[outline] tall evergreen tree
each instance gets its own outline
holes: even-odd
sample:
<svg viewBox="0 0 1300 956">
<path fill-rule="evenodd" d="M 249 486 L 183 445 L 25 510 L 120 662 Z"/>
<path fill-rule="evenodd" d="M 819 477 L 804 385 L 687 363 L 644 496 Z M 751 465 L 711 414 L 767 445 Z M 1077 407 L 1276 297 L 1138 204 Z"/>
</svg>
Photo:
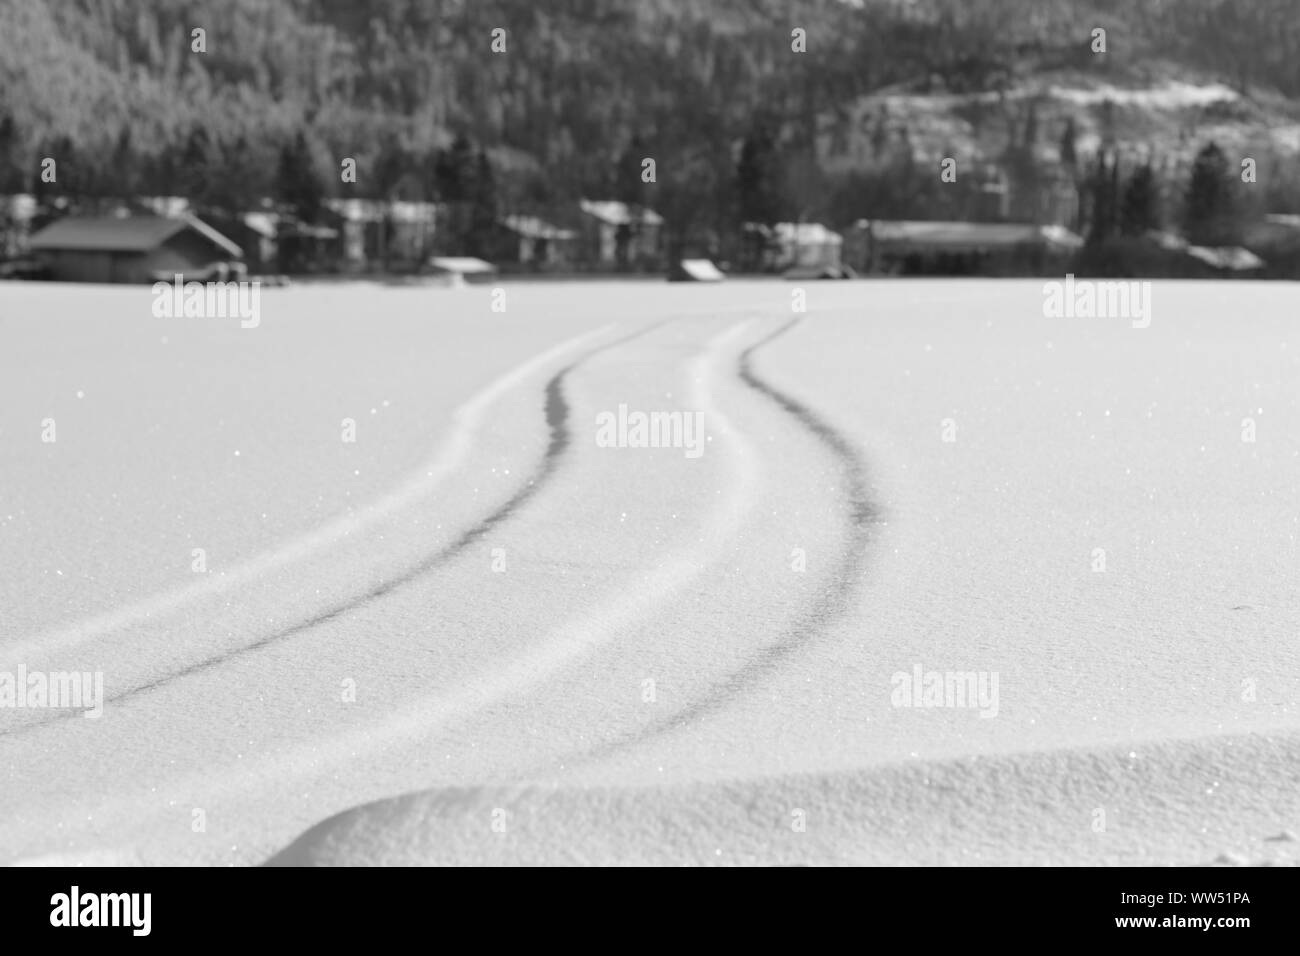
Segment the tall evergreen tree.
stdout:
<svg viewBox="0 0 1300 956">
<path fill-rule="evenodd" d="M 1125 186 L 1122 199 L 1120 219 L 1120 232 L 1126 236 L 1140 236 L 1148 231 L 1160 228 L 1159 191 L 1155 173 L 1151 165 L 1147 163 L 1135 170 Z"/>
<path fill-rule="evenodd" d="M 214 154 L 214 147 L 206 130 L 202 124 L 195 124 L 189 131 L 180 155 L 180 166 L 178 178 L 179 193 L 190 201 L 193 208 L 203 210 L 212 205 L 212 197 L 219 192 L 220 163 Z"/>
<path fill-rule="evenodd" d="M 23 192 L 27 185 L 28 177 L 23 173 L 20 140 L 17 124 L 11 115 L 6 111 L 0 114 L 0 195 Z"/>
<path fill-rule="evenodd" d="M 647 157 L 645 144 L 638 135 L 634 135 L 627 146 L 617 159 L 614 171 L 613 198 L 626 204 L 634 210 L 645 206 L 647 193 L 646 184 L 642 179 L 643 161 Z"/>
<path fill-rule="evenodd" d="M 164 142 L 158 154 L 156 164 L 158 177 L 150 177 L 145 191 L 157 195 L 181 195 L 187 188 L 186 180 L 185 151 L 186 143 L 182 141 L 170 140 Z"/>
<path fill-rule="evenodd" d="M 276 185 L 276 198 L 305 223 L 318 223 L 323 212 L 326 189 L 324 180 L 310 147 L 304 130 L 299 129 L 292 138 L 282 145 L 277 168 Z"/>
<path fill-rule="evenodd" d="M 1192 243 L 1206 245 L 1227 245 L 1236 241 L 1239 229 L 1232 177 L 1227 158 L 1217 144 L 1209 142 L 1197 155 L 1193 165 L 1185 199 L 1184 225 L 1187 237 Z"/>
<path fill-rule="evenodd" d="M 110 160 L 108 194 L 123 200 L 136 196 L 139 192 L 141 181 L 141 168 L 142 158 L 135 149 L 131 126 L 125 123 L 121 128 L 115 141 Z"/>
<path fill-rule="evenodd" d="M 255 208 L 265 196 L 270 184 L 264 165 L 255 154 L 247 136 L 241 133 L 230 143 L 223 143 L 220 149 L 219 183 L 213 191 L 212 200 L 217 207 L 227 212 L 233 213 Z"/>
<path fill-rule="evenodd" d="M 1039 125 L 1037 104 L 1031 102 L 1023 129 L 1022 144 L 1031 151 L 1036 148 L 1039 132 Z"/>
<path fill-rule="evenodd" d="M 1119 186 L 1118 157 L 1112 154 L 1108 160 L 1108 154 L 1103 150 L 1098 152 L 1085 185 L 1085 193 L 1088 199 L 1089 215 L 1087 242 L 1094 244 L 1102 243 L 1113 237 L 1119 228 L 1120 202 Z"/>
<path fill-rule="evenodd" d="M 488 258 L 492 257 L 492 244 L 498 216 L 498 202 L 495 179 L 491 163 L 485 151 L 480 148 L 475 161 L 469 200 L 470 210 L 465 246 L 470 255 Z"/>
<path fill-rule="evenodd" d="M 784 178 L 781 159 L 774 136 L 765 124 L 756 127 L 743 139 L 735 172 L 738 216 L 740 221 L 770 225 L 780 221 L 782 214 L 781 190 Z"/>
<path fill-rule="evenodd" d="M 454 139 L 449 149 L 439 155 L 436 172 L 440 201 L 453 203 L 466 202 L 471 199 L 472 185 L 475 173 L 476 158 L 472 144 L 466 135 L 460 132 Z"/>
<path fill-rule="evenodd" d="M 1076 169 L 1078 161 L 1077 150 L 1077 129 L 1074 117 L 1069 117 L 1063 130 L 1059 148 L 1059 154 L 1060 162 L 1070 170 Z"/>
<path fill-rule="evenodd" d="M 376 160 L 373 174 L 374 184 L 370 190 L 376 198 L 393 198 L 404 178 L 414 165 L 413 161 L 401 141 L 395 136 L 388 136 L 384 140 Z"/>
</svg>

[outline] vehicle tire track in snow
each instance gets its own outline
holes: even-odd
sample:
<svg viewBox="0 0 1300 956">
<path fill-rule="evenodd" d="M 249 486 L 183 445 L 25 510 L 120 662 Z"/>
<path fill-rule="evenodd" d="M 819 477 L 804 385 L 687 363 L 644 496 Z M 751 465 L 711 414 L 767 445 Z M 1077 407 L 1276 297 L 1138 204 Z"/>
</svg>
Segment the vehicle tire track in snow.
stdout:
<svg viewBox="0 0 1300 956">
<path fill-rule="evenodd" d="M 700 720 L 764 678 L 828 624 L 845 612 L 865 569 L 867 549 L 884 511 L 872 498 L 866 462 L 846 436 L 807 405 L 767 381 L 753 370 L 754 353 L 787 333 L 802 321 L 796 317 L 745 349 L 739 356 L 735 372 L 743 383 L 772 402 L 824 445 L 839 463 L 844 475 L 845 516 L 849 537 L 831 577 L 831 587 L 822 589 L 813 604 L 798 614 L 792 626 L 777 640 L 763 647 L 744 664 L 710 688 L 703 697 L 639 731 L 598 746 L 575 757 L 571 763 L 593 762 Z"/>
<path fill-rule="evenodd" d="M 591 350 L 554 373 L 544 388 L 544 413 L 549 432 L 548 444 L 541 460 L 531 476 L 509 499 L 448 544 L 440 548 L 406 570 L 357 596 L 350 598 L 295 624 L 233 649 L 206 657 L 162 677 L 106 697 L 103 704 L 120 703 L 141 696 L 183 678 L 212 668 L 337 619 L 366 606 L 455 558 L 527 504 L 553 477 L 573 435 L 569 426 L 570 408 L 564 396 L 564 384 L 571 373 L 598 355 L 648 334 L 674 320 L 668 318 Z M 79 712 L 54 712 L 46 720 L 35 720 L 16 728 L 0 731 L 0 737 L 13 736 L 44 725 L 79 716 Z"/>
<path fill-rule="evenodd" d="M 458 407 L 453 414 L 453 425 L 448 439 L 397 488 L 354 513 L 334 518 L 321 526 L 223 572 L 172 591 L 160 594 L 13 644 L 0 645 L 0 661 L 13 661 L 50 651 L 65 649 L 145 621 L 174 614 L 195 600 L 218 595 L 257 580 L 270 572 L 312 557 L 432 493 L 463 460 L 471 447 L 471 437 L 491 403 L 523 382 L 531 374 L 610 330 L 610 323 L 560 343 L 527 360 L 497 378 Z"/>
<path fill-rule="evenodd" d="M 524 694 L 645 618 L 646 614 L 668 602 L 709 565 L 719 560 L 719 543 L 734 538 L 759 502 L 754 448 L 712 399 L 709 369 L 727 344 L 750 324 L 741 322 L 712 340 L 703 355 L 692 364 L 690 403 L 704 412 L 712 423 L 710 436 L 731 443 L 731 484 L 719 510 L 710 516 L 695 545 L 675 554 L 640 580 L 630 595 L 621 591 L 551 629 L 541 640 L 508 660 L 442 694 L 416 699 L 400 706 L 378 720 L 246 759 L 225 767 L 190 773 L 132 796 L 123 792 L 96 805 L 97 820 L 121 814 L 133 819 L 143 799 L 156 806 L 201 798 L 210 801 L 240 795 L 263 786 L 268 779 L 281 787 L 287 780 L 304 778 L 355 759 L 359 753 L 371 755 L 425 740 L 438 728 Z"/>
</svg>

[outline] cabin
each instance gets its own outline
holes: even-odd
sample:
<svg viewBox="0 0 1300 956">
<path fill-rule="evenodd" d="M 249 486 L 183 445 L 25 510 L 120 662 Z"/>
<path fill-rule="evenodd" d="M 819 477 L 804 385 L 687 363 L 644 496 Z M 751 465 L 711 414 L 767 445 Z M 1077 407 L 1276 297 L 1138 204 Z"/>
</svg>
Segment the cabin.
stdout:
<svg viewBox="0 0 1300 956">
<path fill-rule="evenodd" d="M 326 199 L 325 204 L 331 227 L 337 231 L 340 242 L 338 253 L 340 269 L 347 272 L 362 272 L 374 267 L 375 263 L 381 263 L 385 257 L 384 241 L 387 237 L 385 203 L 372 199 L 349 198 L 345 199 Z"/>
<path fill-rule="evenodd" d="M 496 261 L 505 266 L 513 266 L 525 269 L 542 270 L 570 265 L 575 257 L 575 246 L 578 235 L 576 231 L 560 228 L 535 216 L 509 215 L 499 220 L 493 243 Z"/>
<path fill-rule="evenodd" d="M 223 271 L 230 262 L 241 262 L 244 254 L 237 244 L 194 216 L 171 218 L 144 214 L 140 216 L 85 217 L 70 216 L 59 219 L 34 234 L 28 243 L 32 255 L 56 281 L 115 283 L 145 283 L 176 274 L 200 277 Z"/>
<path fill-rule="evenodd" d="M 657 270 L 661 261 L 661 238 L 664 221 L 659 214 L 645 207 L 632 207 L 621 201 L 593 201 L 582 199 L 579 205 L 582 222 L 580 233 L 581 254 L 586 263 L 597 268 L 624 270 Z"/>
<path fill-rule="evenodd" d="M 804 270 L 838 269 L 841 264 L 843 237 L 819 223 L 809 222 L 792 223 L 784 222 L 775 224 L 772 230 L 772 242 L 776 257 L 774 265 L 779 270 L 797 269 Z"/>
<path fill-rule="evenodd" d="M 277 266 L 280 273 L 304 275 L 336 273 L 347 266 L 341 262 L 340 250 L 340 229 L 302 221 L 289 215 L 280 214 L 277 226 Z"/>
</svg>

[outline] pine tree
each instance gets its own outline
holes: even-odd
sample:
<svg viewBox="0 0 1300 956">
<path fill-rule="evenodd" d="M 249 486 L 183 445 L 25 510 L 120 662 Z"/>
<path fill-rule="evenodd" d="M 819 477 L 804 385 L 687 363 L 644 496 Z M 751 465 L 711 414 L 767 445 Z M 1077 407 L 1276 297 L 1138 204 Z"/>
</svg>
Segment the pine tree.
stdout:
<svg viewBox="0 0 1300 956">
<path fill-rule="evenodd" d="M 219 151 L 221 156 L 218 176 L 219 182 L 212 192 L 212 202 L 219 208 L 231 214 L 256 207 L 265 194 L 268 184 L 263 163 L 259 162 L 247 137 L 241 132 L 232 143 L 223 144 Z"/>
<path fill-rule="evenodd" d="M 444 202 L 456 203 L 469 201 L 474 177 L 476 160 L 472 144 L 462 132 L 454 139 L 450 149 L 439 154 L 436 171 L 439 199 Z"/>
<path fill-rule="evenodd" d="M 1159 192 L 1154 170 L 1148 163 L 1135 170 L 1124 189 L 1120 218 L 1120 232 L 1126 236 L 1140 236 L 1151 230 L 1160 229 L 1159 202 Z"/>
<path fill-rule="evenodd" d="M 411 159 L 398 137 L 389 135 L 384 141 L 376 160 L 373 176 L 374 184 L 370 191 L 378 198 L 394 198 L 403 179 L 412 164 Z"/>
<path fill-rule="evenodd" d="M 489 259 L 492 254 L 492 246 L 498 215 L 498 205 L 495 179 L 490 160 L 485 151 L 480 148 L 475 161 L 473 179 L 470 192 L 470 209 L 465 248 L 472 255 Z"/>
<path fill-rule="evenodd" d="M 1059 149 L 1059 155 L 1061 164 L 1072 170 L 1077 167 L 1077 130 L 1074 118 L 1069 117 L 1062 134 Z"/>
<path fill-rule="evenodd" d="M 782 173 L 780 160 L 775 141 L 768 127 L 759 125 L 743 140 L 736 168 L 737 209 L 740 221 L 770 225 L 780 221 Z"/>
<path fill-rule="evenodd" d="M 109 194 L 121 199 L 130 199 L 137 195 L 140 182 L 140 165 L 142 157 L 135 151 L 130 124 L 124 124 L 120 130 L 115 142 L 110 162 L 109 177 Z"/>
<path fill-rule="evenodd" d="M 23 173 L 20 151 L 20 139 L 17 125 L 10 113 L 6 112 L 0 115 L 0 196 L 24 191 L 27 177 Z"/>
<path fill-rule="evenodd" d="M 878 111 L 876 119 L 871 131 L 870 140 L 873 158 L 878 162 L 883 158 L 889 143 L 888 116 L 886 107 L 882 104 Z"/>
<path fill-rule="evenodd" d="M 1028 113 L 1023 130 L 1022 144 L 1031 152 L 1036 148 L 1039 132 L 1038 112 L 1036 103 L 1030 103 Z"/>
<path fill-rule="evenodd" d="M 646 205 L 646 185 L 642 179 L 642 164 L 646 156 L 645 146 L 639 136 L 634 135 L 628 145 L 617 160 L 614 169 L 613 198 L 624 203 L 635 212 Z"/>
<path fill-rule="evenodd" d="M 1227 158 L 1217 144 L 1210 142 L 1198 153 L 1194 162 L 1186 194 L 1184 223 L 1187 239 L 1195 244 L 1216 246 L 1233 244 L 1239 229 L 1232 178 Z"/>
<path fill-rule="evenodd" d="M 1114 236 L 1119 225 L 1118 157 L 1113 157 L 1108 161 L 1106 151 L 1099 151 L 1085 185 L 1085 191 L 1089 201 L 1089 226 L 1086 240 L 1092 244 L 1102 243 Z"/>
<path fill-rule="evenodd" d="M 276 198 L 289 208 L 297 218 L 306 223 L 317 223 L 322 216 L 326 194 L 325 184 L 307 140 L 305 131 L 299 129 L 292 139 L 283 144 L 280 153 L 276 179 Z"/>
<path fill-rule="evenodd" d="M 193 209 L 201 211 L 210 206 L 219 172 L 212 144 L 206 130 L 202 125 L 197 124 L 190 129 L 181 154 L 178 185 L 182 196 L 188 199 Z"/>
</svg>

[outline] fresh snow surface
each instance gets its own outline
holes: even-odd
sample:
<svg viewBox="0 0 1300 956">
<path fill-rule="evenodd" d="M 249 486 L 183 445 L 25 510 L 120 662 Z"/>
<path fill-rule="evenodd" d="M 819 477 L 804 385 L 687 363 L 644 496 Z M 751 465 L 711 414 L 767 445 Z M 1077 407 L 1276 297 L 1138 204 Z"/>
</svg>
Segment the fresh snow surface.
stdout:
<svg viewBox="0 0 1300 956">
<path fill-rule="evenodd" d="M 1154 282 L 1149 328 L 1122 319 L 1044 318 L 1043 282 L 731 282 L 717 284 L 505 282 L 505 312 L 493 312 L 493 289 L 325 285 L 263 290 L 258 328 L 223 319 L 154 319 L 149 288 L 0 284 L 0 671 L 103 671 L 106 702 L 98 720 L 64 710 L 0 708 L 0 862 L 161 864 L 352 863 L 1294 863 L 1300 855 L 1300 666 L 1300 291 L 1286 284 Z M 700 416 L 702 449 L 601 447 L 597 422 L 621 410 Z M 921 671 L 997 676 L 995 707 L 898 706 L 898 677 Z"/>
</svg>

